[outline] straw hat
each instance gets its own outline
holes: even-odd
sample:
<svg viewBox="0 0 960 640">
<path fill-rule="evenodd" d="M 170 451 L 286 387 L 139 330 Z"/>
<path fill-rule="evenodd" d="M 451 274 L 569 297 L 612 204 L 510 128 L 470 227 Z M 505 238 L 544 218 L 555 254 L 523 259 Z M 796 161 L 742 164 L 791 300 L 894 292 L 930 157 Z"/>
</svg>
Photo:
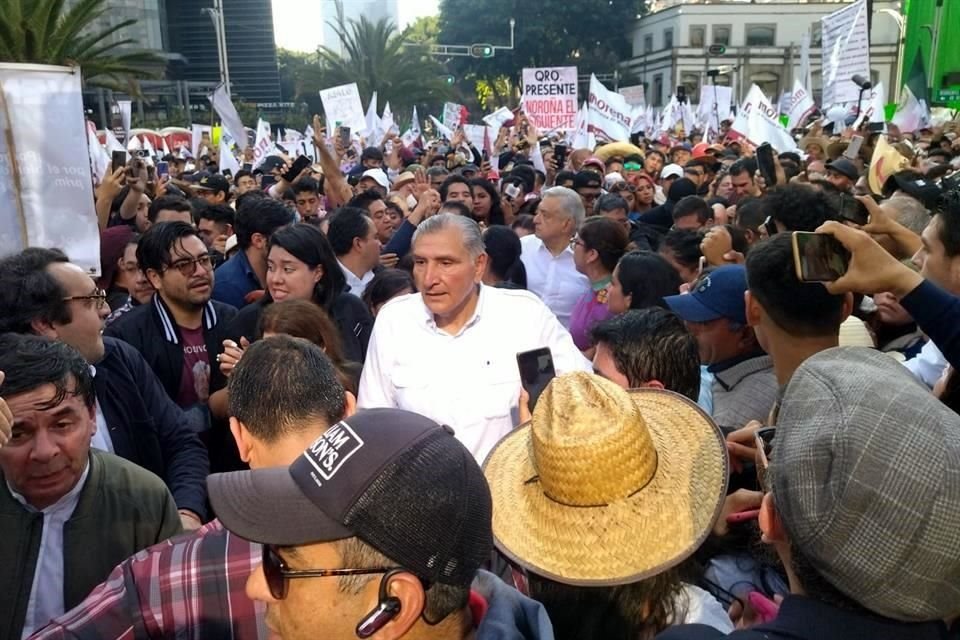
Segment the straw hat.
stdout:
<svg viewBox="0 0 960 640">
<path fill-rule="evenodd" d="M 555 378 L 541 395 L 531 419 L 500 441 L 483 465 L 494 501 L 493 525 L 496 547 L 512 560 L 543 577 L 563 583 L 584 586 L 607 586 L 633 583 L 658 574 L 688 558 L 704 541 L 720 511 L 727 487 L 728 461 L 722 435 L 710 418 L 692 401 L 675 393 L 654 389 L 624 390 L 612 382 L 581 371 Z"/>
<path fill-rule="evenodd" d="M 829 146 L 829 139 L 820 136 L 809 134 L 800 139 L 798 143 L 799 150 L 806 152 L 808 146 L 812 144 L 819 145 L 825 154 Z"/>
</svg>

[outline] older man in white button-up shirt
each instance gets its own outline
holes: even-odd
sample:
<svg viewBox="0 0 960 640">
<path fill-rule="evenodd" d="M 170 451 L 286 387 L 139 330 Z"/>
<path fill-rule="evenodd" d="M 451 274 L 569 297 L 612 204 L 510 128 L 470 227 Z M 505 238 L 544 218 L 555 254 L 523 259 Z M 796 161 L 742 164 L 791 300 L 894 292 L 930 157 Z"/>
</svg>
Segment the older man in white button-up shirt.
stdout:
<svg viewBox="0 0 960 640">
<path fill-rule="evenodd" d="M 549 346 L 558 373 L 590 369 L 590 364 L 580 353 L 569 334 L 542 301 L 528 292 L 487 287 L 481 284 L 487 261 L 479 227 L 471 219 L 444 213 L 422 222 L 413 238 L 414 274 L 419 292 L 394 299 L 381 309 L 374 327 L 359 388 L 359 407 L 396 407 L 416 412 L 453 427 L 458 437 L 481 462 L 496 442 L 515 426 L 521 385 L 516 353 Z"/>
<path fill-rule="evenodd" d="M 556 316 L 563 326 L 568 328 L 572 311 L 577 302 L 591 288 L 589 279 L 577 271 L 570 242 L 582 224 L 585 216 L 582 200 L 575 191 L 562 187 L 554 187 L 544 191 L 535 218 L 535 234 L 521 238 L 522 251 L 521 258 L 526 270 L 528 289 L 538 295 Z"/>
</svg>

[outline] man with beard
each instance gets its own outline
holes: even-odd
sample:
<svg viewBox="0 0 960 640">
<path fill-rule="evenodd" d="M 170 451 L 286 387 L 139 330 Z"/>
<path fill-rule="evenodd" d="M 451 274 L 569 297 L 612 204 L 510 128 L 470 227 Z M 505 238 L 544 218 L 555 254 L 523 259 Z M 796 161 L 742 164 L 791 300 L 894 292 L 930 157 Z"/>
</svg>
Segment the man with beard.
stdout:
<svg viewBox="0 0 960 640">
<path fill-rule="evenodd" d="M 192 226 L 179 222 L 155 224 L 140 240 L 137 252 L 139 266 L 156 290 L 152 301 L 135 309 L 110 326 L 107 333 L 123 340 L 137 348 L 154 371 L 170 397 L 184 409 L 206 403 L 211 392 L 224 386 L 225 382 L 217 366 L 211 364 L 211 354 L 219 353 L 222 342 L 227 336 L 223 329 L 236 314 L 234 307 L 211 300 L 214 278 L 212 259 L 203 241 Z"/>
</svg>

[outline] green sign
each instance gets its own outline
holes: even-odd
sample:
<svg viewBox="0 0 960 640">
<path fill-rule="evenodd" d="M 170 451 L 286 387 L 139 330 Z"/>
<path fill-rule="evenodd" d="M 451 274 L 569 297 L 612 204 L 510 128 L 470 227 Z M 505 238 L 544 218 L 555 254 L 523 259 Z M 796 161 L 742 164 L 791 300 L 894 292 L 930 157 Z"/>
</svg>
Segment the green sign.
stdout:
<svg viewBox="0 0 960 640">
<path fill-rule="evenodd" d="M 936 97 L 936 102 L 953 102 L 960 101 L 960 87 L 953 87 L 949 88 L 942 88 L 937 91 Z"/>
</svg>

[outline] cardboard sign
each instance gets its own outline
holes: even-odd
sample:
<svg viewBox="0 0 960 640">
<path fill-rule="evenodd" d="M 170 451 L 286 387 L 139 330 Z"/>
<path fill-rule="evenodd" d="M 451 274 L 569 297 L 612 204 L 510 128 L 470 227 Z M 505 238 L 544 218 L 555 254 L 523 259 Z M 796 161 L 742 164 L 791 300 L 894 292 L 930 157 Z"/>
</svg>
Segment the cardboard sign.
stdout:
<svg viewBox="0 0 960 640">
<path fill-rule="evenodd" d="M 855 102 L 859 99 L 860 89 L 851 79 L 853 75 L 858 74 L 870 79 L 869 40 L 867 25 L 867 0 L 858 0 L 841 9 L 821 18 L 822 40 L 823 97 L 822 104 L 825 109 L 833 105 L 848 102 Z"/>
<path fill-rule="evenodd" d="M 0 128 L 8 132 L 8 136 L 0 136 L 0 255 L 10 255 L 28 247 L 54 247 L 62 249 L 72 262 L 94 276 L 100 275 L 100 243 L 88 147 L 88 133 L 84 118 L 80 68 L 4 63 L 0 65 Z"/>
<path fill-rule="evenodd" d="M 324 109 L 328 132 L 332 132 L 338 122 L 344 126 L 350 127 L 353 132 L 359 132 L 365 129 L 366 125 L 365 114 L 360 99 L 359 91 L 356 83 L 351 83 L 322 90 L 319 92 Z"/>
<path fill-rule="evenodd" d="M 577 88 L 577 67 L 548 67 L 546 68 L 524 68 L 522 73 L 523 89 L 523 109 L 529 120 L 541 131 L 574 129 L 578 111 Z"/>
</svg>

